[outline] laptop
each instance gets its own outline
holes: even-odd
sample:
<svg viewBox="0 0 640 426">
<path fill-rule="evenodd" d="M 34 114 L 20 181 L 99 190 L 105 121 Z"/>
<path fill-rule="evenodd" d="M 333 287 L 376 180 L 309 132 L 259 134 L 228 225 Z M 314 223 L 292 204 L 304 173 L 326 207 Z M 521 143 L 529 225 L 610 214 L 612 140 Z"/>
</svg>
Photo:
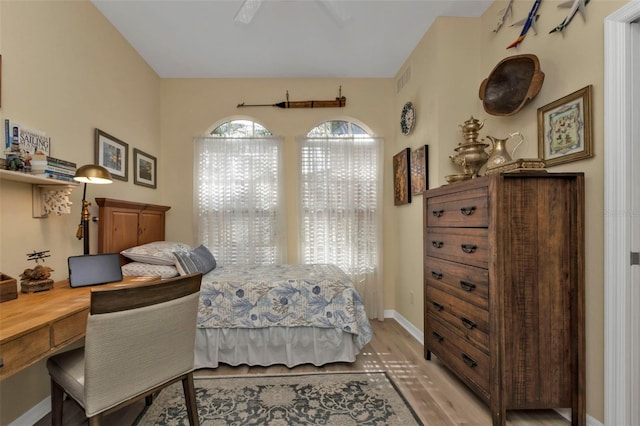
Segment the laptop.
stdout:
<svg viewBox="0 0 640 426">
<path fill-rule="evenodd" d="M 77 256 L 72 256 L 68 258 L 69 279 L 70 286 L 73 288 L 103 284 L 120 281 L 123 279 L 122 271 L 120 261 L 120 255 L 116 253 L 104 254 Z"/>
</svg>

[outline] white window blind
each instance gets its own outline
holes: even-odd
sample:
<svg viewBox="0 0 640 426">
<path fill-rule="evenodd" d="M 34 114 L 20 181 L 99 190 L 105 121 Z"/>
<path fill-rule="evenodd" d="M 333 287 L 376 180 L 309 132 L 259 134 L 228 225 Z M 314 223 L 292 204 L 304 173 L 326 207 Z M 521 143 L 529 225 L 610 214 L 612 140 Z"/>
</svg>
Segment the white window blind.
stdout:
<svg viewBox="0 0 640 426">
<path fill-rule="evenodd" d="M 286 239 L 283 207 L 282 174 L 282 138 L 270 136 L 249 137 L 215 137 L 195 138 L 194 183 L 196 193 L 194 211 L 197 216 L 195 223 L 196 240 L 210 248 L 220 264 L 265 264 L 282 263 L 286 258 Z"/>
<path fill-rule="evenodd" d="M 382 269 L 380 264 L 382 241 L 381 225 L 382 185 L 382 140 L 368 135 L 360 128 L 348 122 L 326 122 L 314 129 L 308 136 L 299 140 L 300 188 L 299 192 L 300 234 L 299 246 L 301 263 L 329 263 L 338 265 L 349 275 L 362 297 L 370 317 L 383 318 L 382 293 Z"/>
</svg>

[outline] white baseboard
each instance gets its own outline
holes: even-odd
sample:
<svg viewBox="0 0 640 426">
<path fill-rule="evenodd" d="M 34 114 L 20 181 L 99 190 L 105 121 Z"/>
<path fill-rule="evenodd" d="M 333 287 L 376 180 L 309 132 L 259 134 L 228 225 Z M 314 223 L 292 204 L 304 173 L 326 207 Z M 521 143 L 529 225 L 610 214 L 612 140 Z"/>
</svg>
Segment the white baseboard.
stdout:
<svg viewBox="0 0 640 426">
<path fill-rule="evenodd" d="M 419 342 L 424 345 L 424 334 L 416 327 L 400 314 L 394 310 L 384 310 L 384 317 L 394 319 L 410 334 Z M 571 421 L 571 410 L 569 409 L 560 408 L 554 410 L 564 418 Z M 587 414 L 586 426 L 605 426 L 600 422 Z"/>
<path fill-rule="evenodd" d="M 390 318 L 394 319 L 408 332 L 419 342 L 424 345 L 424 335 L 421 331 L 405 318 L 400 314 L 394 310 L 384 310 L 384 318 Z"/>
<path fill-rule="evenodd" d="M 18 418 L 12 422 L 7 426 L 15 426 L 34 425 L 51 411 L 51 397 L 47 397 L 34 406 Z"/>
</svg>

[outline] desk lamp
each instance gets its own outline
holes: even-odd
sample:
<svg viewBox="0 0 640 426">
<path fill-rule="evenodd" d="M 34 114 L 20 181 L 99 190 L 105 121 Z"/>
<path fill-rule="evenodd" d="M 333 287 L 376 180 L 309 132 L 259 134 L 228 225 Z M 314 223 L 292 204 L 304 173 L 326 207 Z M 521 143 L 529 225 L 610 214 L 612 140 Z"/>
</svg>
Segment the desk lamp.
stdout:
<svg viewBox="0 0 640 426">
<path fill-rule="evenodd" d="M 88 207 L 91 203 L 86 200 L 86 193 L 87 183 L 96 184 L 108 184 L 112 183 L 112 178 L 108 170 L 101 166 L 89 164 L 81 167 L 75 172 L 74 180 L 78 182 L 84 183 L 83 197 L 82 202 L 83 204 L 81 217 L 81 221 L 76 234 L 77 239 L 84 239 L 84 254 L 89 255 L 89 212 Z"/>
</svg>

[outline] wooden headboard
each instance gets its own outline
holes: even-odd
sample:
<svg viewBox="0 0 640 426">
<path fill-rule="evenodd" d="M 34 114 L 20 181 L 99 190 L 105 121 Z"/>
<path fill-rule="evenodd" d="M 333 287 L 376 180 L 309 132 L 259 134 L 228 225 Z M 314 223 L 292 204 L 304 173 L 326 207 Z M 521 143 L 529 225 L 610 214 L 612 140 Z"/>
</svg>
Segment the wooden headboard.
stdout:
<svg viewBox="0 0 640 426">
<path fill-rule="evenodd" d="M 150 242 L 165 240 L 165 213 L 171 208 L 168 206 L 149 204 L 104 198 L 95 198 L 99 208 L 99 222 L 98 253 L 118 253 L 125 249 Z M 123 263 L 127 262 L 126 258 L 120 257 Z"/>
</svg>

